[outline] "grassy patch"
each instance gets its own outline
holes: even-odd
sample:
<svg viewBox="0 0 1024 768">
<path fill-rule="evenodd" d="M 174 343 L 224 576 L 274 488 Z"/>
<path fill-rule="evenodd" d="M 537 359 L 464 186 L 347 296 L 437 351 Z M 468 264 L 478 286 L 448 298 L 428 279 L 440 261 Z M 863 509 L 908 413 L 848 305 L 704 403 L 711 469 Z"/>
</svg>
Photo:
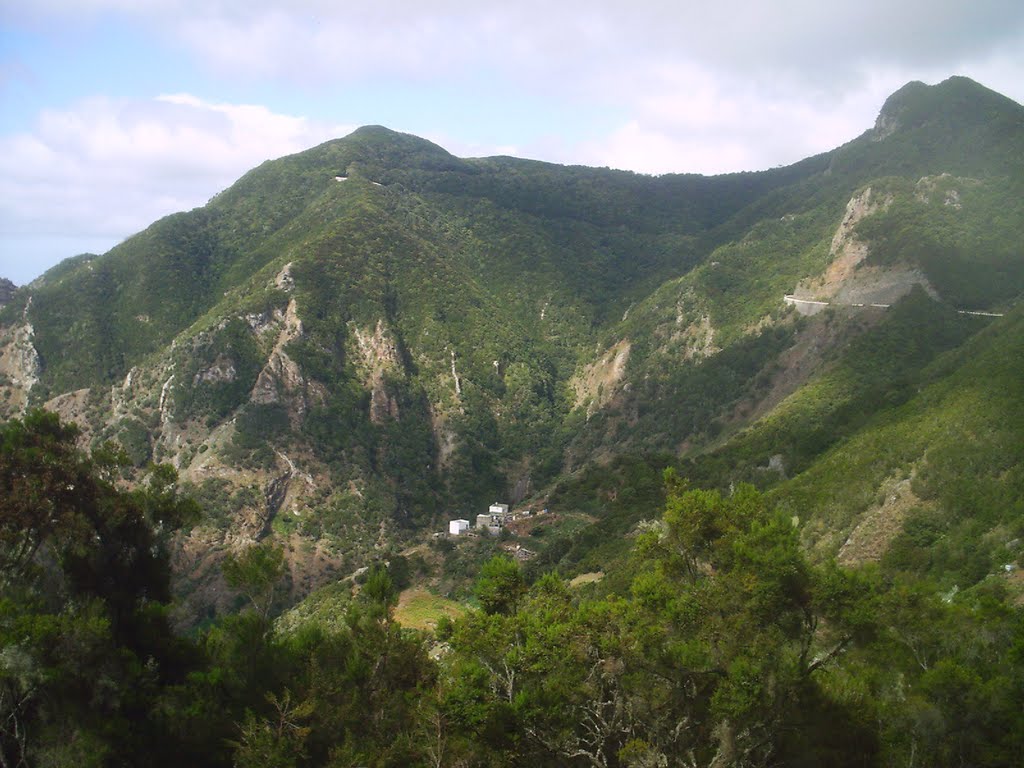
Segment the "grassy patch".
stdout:
<svg viewBox="0 0 1024 768">
<path fill-rule="evenodd" d="M 569 581 L 569 586 L 575 588 L 581 587 L 585 585 L 598 582 L 603 579 L 605 574 L 602 572 L 598 571 L 580 574 Z"/>
<path fill-rule="evenodd" d="M 466 607 L 462 604 L 431 593 L 420 587 L 413 587 L 402 592 L 397 606 L 394 613 L 394 619 L 404 627 L 419 630 L 433 630 L 441 617 L 445 616 L 455 619 L 466 612 Z"/>
</svg>

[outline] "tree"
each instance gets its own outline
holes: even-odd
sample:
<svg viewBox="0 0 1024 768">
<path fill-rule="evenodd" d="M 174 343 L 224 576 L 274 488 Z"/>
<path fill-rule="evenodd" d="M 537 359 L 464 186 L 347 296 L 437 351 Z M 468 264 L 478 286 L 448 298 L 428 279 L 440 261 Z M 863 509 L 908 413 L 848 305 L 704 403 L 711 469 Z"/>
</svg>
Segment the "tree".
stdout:
<svg viewBox="0 0 1024 768">
<path fill-rule="evenodd" d="M 483 564 L 473 591 L 484 611 L 489 614 L 496 614 L 510 615 L 514 614 L 526 590 L 525 582 L 519 567 L 512 559 L 501 555 L 496 555 Z"/>
<path fill-rule="evenodd" d="M 291 694 L 287 689 L 280 698 L 272 693 L 267 694 L 266 699 L 271 709 L 271 715 L 263 719 L 251 711 L 247 712 L 245 721 L 241 728 L 241 736 L 235 747 L 234 764 L 236 768 L 290 768 L 299 764 L 299 760 L 305 756 L 305 742 L 312 729 L 303 723 L 313 714 L 314 702 L 310 700 L 297 704 L 292 702 Z"/>
<path fill-rule="evenodd" d="M 833 568 L 815 569 L 805 560 L 793 522 L 772 509 L 765 497 L 750 486 L 739 486 L 727 497 L 715 491 L 689 490 L 668 472 L 668 498 L 662 522 L 640 538 L 639 553 L 652 567 L 634 581 L 633 593 L 639 607 L 645 610 L 647 654 L 684 695 L 673 697 L 676 723 L 703 723 L 680 742 L 678 727 L 666 732 L 677 736 L 673 749 L 689 749 L 712 765 L 749 764 L 809 760 L 836 765 L 855 764 L 871 758 L 877 748 L 877 733 L 861 725 L 839 702 L 831 701 L 818 681 L 857 639 L 870 635 L 873 586 L 868 579 Z M 833 722 L 831 729 L 811 715 L 826 710 Z M 665 733 L 648 735 L 648 742 L 668 746 Z"/>
<path fill-rule="evenodd" d="M 388 567 L 381 563 L 376 563 L 370 567 L 360 593 L 361 603 L 366 606 L 369 612 L 385 620 L 390 620 L 391 612 L 398 600 L 398 594 Z"/>
<path fill-rule="evenodd" d="M 13 420 L 4 427 L 0 441 L 0 577 L 5 587 L 26 577 L 30 571 L 38 571 L 37 552 L 45 543 L 80 533 L 81 501 L 95 482 L 88 464 L 75 448 L 75 441 L 79 433 L 76 427 L 62 425 L 55 414 L 37 410 L 28 413 L 24 420 Z"/>
<path fill-rule="evenodd" d="M 105 448 L 88 455 L 76 448 L 77 428 L 61 424 L 56 415 L 36 410 L 0 429 L 0 649 L 0 765 L 85 763 L 166 764 L 173 752 L 159 748 L 172 740 L 165 718 L 145 714 L 162 709 L 155 704 L 165 687 L 181 681 L 190 663 L 191 646 L 171 633 L 164 605 L 170 598 L 170 577 L 166 544 L 171 531 L 195 518 L 196 505 L 176 495 L 174 471 L 157 467 L 132 491 L 117 487 L 116 476 L 126 460 L 121 452 Z"/>
<path fill-rule="evenodd" d="M 269 542 L 250 545 L 238 554 L 228 553 L 221 566 L 224 577 L 229 586 L 242 592 L 248 599 L 253 610 L 264 621 L 268 620 L 281 586 L 285 570 L 284 551 L 282 547 Z"/>
</svg>

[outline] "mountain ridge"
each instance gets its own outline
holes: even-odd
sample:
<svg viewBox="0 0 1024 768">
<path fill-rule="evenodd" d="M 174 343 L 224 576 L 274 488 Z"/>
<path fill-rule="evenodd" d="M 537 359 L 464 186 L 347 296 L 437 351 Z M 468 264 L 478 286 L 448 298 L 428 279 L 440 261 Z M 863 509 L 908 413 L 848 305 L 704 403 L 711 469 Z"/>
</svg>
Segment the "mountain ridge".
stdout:
<svg viewBox="0 0 1024 768">
<path fill-rule="evenodd" d="M 449 514 L 471 517 L 484 499 L 511 498 L 542 504 L 554 480 L 620 454 L 660 452 L 705 463 L 693 470 L 715 484 L 747 476 L 769 483 L 759 465 L 807 469 L 833 444 L 809 427 L 780 442 L 742 436 L 802 392 L 829 392 L 838 405 L 807 406 L 846 439 L 862 427 L 850 404 L 867 407 L 874 382 L 850 392 L 826 377 L 836 364 L 837 347 L 873 332 L 930 350 L 906 359 L 898 374 L 910 382 L 938 351 L 964 339 L 934 320 L 936 339 L 915 341 L 899 317 L 931 318 L 935 300 L 961 308 L 1000 309 L 1019 301 L 1024 269 L 1017 244 L 1023 228 L 1024 108 L 962 77 L 933 86 L 909 84 L 886 100 L 875 127 L 843 146 L 784 168 L 711 177 L 683 174 L 656 176 L 508 158 L 457 158 L 431 142 L 376 125 L 260 165 L 201 208 L 163 218 L 102 256 L 83 256 L 48 271 L 0 311 L 1 405 L 7 418 L 42 403 L 83 425 L 85 441 L 119 440 L 139 467 L 152 459 L 171 462 L 212 511 L 185 549 L 202 558 L 266 536 L 315 544 L 320 556 L 293 555 L 298 593 L 324 580 L 326 568 L 353 568 L 379 546 L 413 535 Z M 811 298 L 828 289 L 862 297 L 880 284 L 912 310 L 835 309 L 818 318 L 802 318 L 782 301 L 801 285 Z M 921 285 L 933 298 L 913 297 Z"/>
</svg>

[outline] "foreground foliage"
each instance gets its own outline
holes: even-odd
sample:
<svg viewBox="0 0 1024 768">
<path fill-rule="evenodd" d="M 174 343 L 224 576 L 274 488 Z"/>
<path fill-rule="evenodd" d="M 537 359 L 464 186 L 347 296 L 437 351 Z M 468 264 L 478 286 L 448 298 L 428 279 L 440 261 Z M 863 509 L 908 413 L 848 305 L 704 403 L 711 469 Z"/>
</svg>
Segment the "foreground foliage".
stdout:
<svg viewBox="0 0 1024 768">
<path fill-rule="evenodd" d="M 527 587 L 516 564 L 497 556 L 484 566 L 475 592 L 482 608 L 440 625 L 435 636 L 403 629 L 392 619 L 397 593 L 387 567 L 372 567 L 358 591 L 331 588 L 319 598 L 315 612 L 273 620 L 273 579 L 281 577 L 281 551 L 263 544 L 229 559 L 225 570 L 252 605 L 190 640 L 172 636 L 167 624 L 167 534 L 196 510 L 173 493 L 173 473 L 157 468 L 145 486 L 123 491 L 115 482 L 118 464 L 111 453 L 86 457 L 75 448 L 75 430 L 38 411 L 7 425 L 0 436 L 0 576 L 0 765 L 405 766 L 515 766 L 1012 765 L 1024 748 L 1024 618 L 991 579 L 962 593 L 942 595 L 926 581 L 884 579 L 876 572 L 809 564 L 801 549 L 796 526 L 749 485 L 728 494 L 692 489 L 671 471 L 666 473 L 664 515 L 641 526 L 631 566 L 635 575 L 628 596 L 582 599 L 552 572 Z"/>
<path fill-rule="evenodd" d="M 55 415 L 38 411 L 5 426 L 0 437 L 0 765 L 138 765 L 154 744 L 166 740 L 168 724 L 153 705 L 197 663 L 194 647 L 172 635 L 165 607 L 171 595 L 166 540 L 170 532 L 198 516 L 194 503 L 176 497 L 174 472 L 165 467 L 155 467 L 141 486 L 131 491 L 118 490 L 115 479 L 126 458 L 108 450 L 86 457 L 75 448 L 76 428 L 61 425 Z M 155 754 L 142 762 L 161 766 L 166 758 Z"/>
</svg>

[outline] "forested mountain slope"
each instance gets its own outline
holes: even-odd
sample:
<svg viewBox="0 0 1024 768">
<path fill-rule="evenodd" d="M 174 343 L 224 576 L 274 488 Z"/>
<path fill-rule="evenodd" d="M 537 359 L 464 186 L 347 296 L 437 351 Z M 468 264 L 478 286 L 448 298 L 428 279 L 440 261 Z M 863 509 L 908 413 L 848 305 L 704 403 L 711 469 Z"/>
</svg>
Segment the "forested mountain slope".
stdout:
<svg viewBox="0 0 1024 768">
<path fill-rule="evenodd" d="M 658 177 L 505 158 L 460 159 L 423 140 L 375 126 L 256 168 L 200 209 L 167 217 L 101 256 L 79 255 L 18 291 L 0 314 L 0 407 L 8 418 L 41 404 L 82 425 L 84 442 L 119 441 L 139 468 L 151 460 L 171 462 L 206 509 L 206 518 L 180 549 L 179 568 L 202 582 L 209 553 L 269 536 L 287 543 L 296 593 L 362 565 L 368 553 L 455 516 L 471 518 L 495 499 L 546 505 L 545 491 L 562 477 L 563 501 L 576 473 L 619 456 L 661 454 L 714 486 L 751 478 L 766 486 L 793 477 L 778 493 L 797 495 L 803 470 L 816 471 L 856 440 L 882 405 L 898 407 L 941 383 L 945 366 L 977 333 L 1010 334 L 1013 320 L 957 314 L 958 309 L 1004 314 L 1024 288 L 1024 108 L 963 77 L 934 86 L 912 83 L 889 97 L 875 126 L 845 146 L 786 168 L 714 177 L 671 175 Z M 863 506 L 838 512 L 801 500 L 809 545 L 837 552 Z M 868 497 L 925 469 L 859 475 Z M 808 302 L 829 303 L 825 312 L 804 317 Z"/>
</svg>

